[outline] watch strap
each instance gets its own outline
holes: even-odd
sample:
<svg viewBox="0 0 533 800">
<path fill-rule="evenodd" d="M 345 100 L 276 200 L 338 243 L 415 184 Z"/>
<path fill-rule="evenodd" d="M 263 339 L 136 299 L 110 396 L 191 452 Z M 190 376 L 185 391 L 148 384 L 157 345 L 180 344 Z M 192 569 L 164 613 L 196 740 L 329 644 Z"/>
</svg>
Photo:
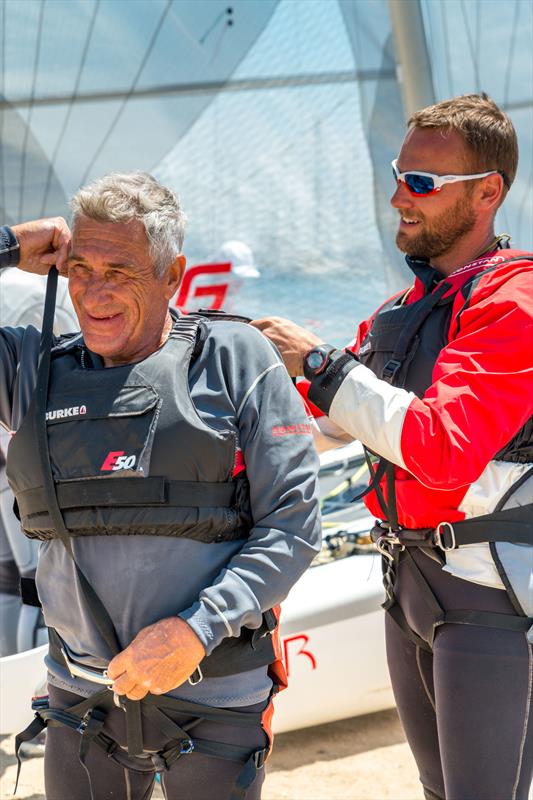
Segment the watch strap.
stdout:
<svg viewBox="0 0 533 800">
<path fill-rule="evenodd" d="M 2 226 L 0 229 L 0 268 L 15 266 L 19 263 L 20 248 L 18 240 L 10 227 L 6 226 Z"/>
<path fill-rule="evenodd" d="M 350 351 L 336 350 L 329 355 L 329 362 L 326 368 L 321 374 L 317 375 L 312 379 L 308 395 L 309 400 L 321 409 L 325 414 L 329 414 L 330 407 L 335 395 L 349 372 L 356 367 L 360 363 L 354 353 Z"/>
</svg>

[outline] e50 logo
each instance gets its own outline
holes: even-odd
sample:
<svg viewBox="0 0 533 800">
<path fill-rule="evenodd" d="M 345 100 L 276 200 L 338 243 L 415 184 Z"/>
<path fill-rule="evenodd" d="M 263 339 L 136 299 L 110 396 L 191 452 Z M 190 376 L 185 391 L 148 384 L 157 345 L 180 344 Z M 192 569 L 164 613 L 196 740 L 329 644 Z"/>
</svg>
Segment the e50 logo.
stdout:
<svg viewBox="0 0 533 800">
<path fill-rule="evenodd" d="M 136 463 L 136 455 L 125 456 L 125 451 L 110 451 L 106 457 L 99 471 L 114 471 L 132 469 Z"/>
</svg>

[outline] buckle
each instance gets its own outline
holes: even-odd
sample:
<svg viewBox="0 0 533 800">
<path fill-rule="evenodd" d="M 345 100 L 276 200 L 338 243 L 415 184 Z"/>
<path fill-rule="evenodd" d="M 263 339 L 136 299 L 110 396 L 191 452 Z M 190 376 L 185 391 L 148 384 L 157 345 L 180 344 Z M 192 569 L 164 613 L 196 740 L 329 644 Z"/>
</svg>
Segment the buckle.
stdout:
<svg viewBox="0 0 533 800">
<path fill-rule="evenodd" d="M 123 711 L 126 711 L 125 700 L 125 696 L 119 695 L 113 691 L 112 686 L 106 687 L 113 692 L 113 702 L 115 706 Z"/>
<path fill-rule="evenodd" d="M 457 547 L 455 533 L 453 526 L 451 523 L 445 521 L 437 524 L 434 534 L 434 544 L 444 552 L 451 551 Z M 444 537 L 447 530 L 449 532 L 450 540 L 449 544 Z"/>
<path fill-rule="evenodd" d="M 378 551 L 391 562 L 394 562 L 394 557 L 391 552 L 390 549 L 395 546 L 399 546 L 401 552 L 405 547 L 397 536 L 393 534 L 383 534 L 376 540 L 375 544 Z"/>
<path fill-rule="evenodd" d="M 82 735 L 84 734 L 88 726 L 90 720 L 91 714 L 90 710 L 85 713 L 85 714 L 80 720 L 76 728 L 76 732 Z"/>
<path fill-rule="evenodd" d="M 41 710 L 47 710 L 49 707 L 49 698 L 48 694 L 43 696 L 36 696 L 32 697 L 31 706 L 32 710 L 37 712 Z"/>
<path fill-rule="evenodd" d="M 268 748 L 263 748 L 265 749 L 255 751 L 252 755 L 253 760 L 257 769 L 262 769 L 266 761 L 268 754 Z"/>
<path fill-rule="evenodd" d="M 203 679 L 203 675 L 199 665 L 194 672 L 189 676 L 188 681 L 190 685 L 194 686 L 200 683 Z"/>
<path fill-rule="evenodd" d="M 194 744 L 193 740 L 189 739 L 184 740 L 180 741 L 180 755 L 188 754 L 194 751 Z"/>
<path fill-rule="evenodd" d="M 383 369 L 382 375 L 383 379 L 387 380 L 392 380 L 402 365 L 402 362 L 395 359 L 390 359 L 386 364 Z"/>
<path fill-rule="evenodd" d="M 71 676 L 75 678 L 78 677 L 88 681 L 110 687 L 115 682 L 107 676 L 107 670 L 100 670 L 88 668 L 78 664 L 71 660 L 63 646 L 61 652 Z"/>
</svg>

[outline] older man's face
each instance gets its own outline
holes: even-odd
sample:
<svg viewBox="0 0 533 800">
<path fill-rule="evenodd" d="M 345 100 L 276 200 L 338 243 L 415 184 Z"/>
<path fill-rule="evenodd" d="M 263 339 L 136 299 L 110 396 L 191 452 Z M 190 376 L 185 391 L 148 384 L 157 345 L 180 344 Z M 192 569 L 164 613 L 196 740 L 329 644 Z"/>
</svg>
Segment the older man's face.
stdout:
<svg viewBox="0 0 533 800">
<path fill-rule="evenodd" d="M 144 227 L 139 221 L 124 223 L 99 222 L 85 217 L 79 217 L 74 227 L 71 253 L 68 264 L 69 291 L 78 317 L 85 342 L 89 349 L 103 357 L 106 367 L 139 361 L 154 352 L 165 341 L 169 300 L 179 284 L 186 260 L 181 256 L 162 279 L 155 276 Z"/>
</svg>

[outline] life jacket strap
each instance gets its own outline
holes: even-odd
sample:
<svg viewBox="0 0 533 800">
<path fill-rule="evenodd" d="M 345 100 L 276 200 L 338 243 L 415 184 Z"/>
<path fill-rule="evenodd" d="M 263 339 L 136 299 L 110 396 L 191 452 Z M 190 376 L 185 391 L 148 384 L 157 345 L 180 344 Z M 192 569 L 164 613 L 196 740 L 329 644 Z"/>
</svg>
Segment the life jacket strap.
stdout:
<svg viewBox="0 0 533 800">
<path fill-rule="evenodd" d="M 162 477 L 148 477 L 144 478 L 132 477 L 104 477 L 96 479 L 84 479 L 55 483 L 58 504 L 61 511 L 86 507 L 158 506 L 207 508 L 224 507 L 231 508 L 235 502 L 236 485 L 235 481 L 216 483 L 212 482 L 170 481 Z M 17 500 L 20 514 L 25 517 L 34 514 L 42 514 L 47 512 L 47 494 L 43 488 L 35 488 L 19 493 Z"/>
</svg>

